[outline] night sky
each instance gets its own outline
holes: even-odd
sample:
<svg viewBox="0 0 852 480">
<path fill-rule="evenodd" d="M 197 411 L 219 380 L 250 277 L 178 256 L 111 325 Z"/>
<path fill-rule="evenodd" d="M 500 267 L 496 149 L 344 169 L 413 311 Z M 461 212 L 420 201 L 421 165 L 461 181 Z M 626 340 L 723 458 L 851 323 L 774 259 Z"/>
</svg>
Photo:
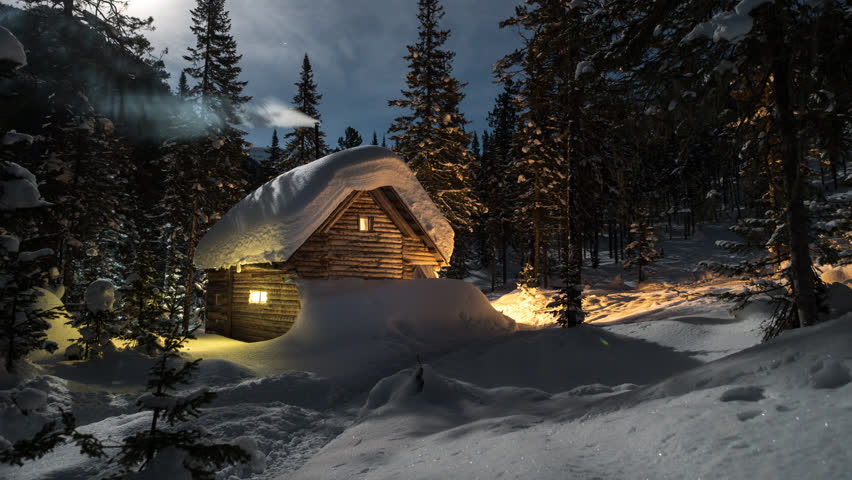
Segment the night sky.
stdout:
<svg viewBox="0 0 852 480">
<path fill-rule="evenodd" d="M 276 97 L 289 105 L 295 92 L 304 53 L 309 55 L 318 89 L 324 97 L 319 107 L 328 143 L 334 147 L 348 125 L 357 129 L 368 144 L 375 129 L 380 141 L 394 117 L 402 113 L 402 109 L 387 107 L 387 101 L 399 97 L 407 70 L 405 45 L 414 43 L 417 36 L 417 0 L 228 0 L 226 6 L 230 11 L 232 30 L 242 56 L 242 79 L 249 82 L 245 93 L 259 100 Z M 445 16 L 440 27 L 451 29 L 451 35 L 445 47 L 457 53 L 452 67 L 456 78 L 469 84 L 463 90 L 466 97 L 460 108 L 470 123 L 468 130 L 481 132 L 487 125 L 485 118 L 499 89 L 493 82 L 492 66 L 494 62 L 520 45 L 520 38 L 514 28 L 500 29 L 497 23 L 511 16 L 520 0 L 443 0 Z M 195 0 L 132 0 L 129 13 L 141 17 L 154 16 L 156 31 L 146 33 L 159 53 L 165 47 L 170 51 L 164 56 L 172 85 L 176 85 L 180 72 L 187 64 L 181 57 L 194 42 L 190 29 L 189 10 L 195 6 Z M 267 146 L 271 138 L 272 128 L 254 128 L 246 139 L 256 146 Z"/>
</svg>

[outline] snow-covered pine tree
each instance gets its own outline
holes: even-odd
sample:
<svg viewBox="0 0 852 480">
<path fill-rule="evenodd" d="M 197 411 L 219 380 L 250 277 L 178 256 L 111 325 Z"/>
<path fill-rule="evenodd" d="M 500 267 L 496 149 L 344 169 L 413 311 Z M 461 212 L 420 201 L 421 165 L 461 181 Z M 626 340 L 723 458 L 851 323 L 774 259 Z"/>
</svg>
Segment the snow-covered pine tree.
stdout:
<svg viewBox="0 0 852 480">
<path fill-rule="evenodd" d="M 468 234 L 471 230 L 471 219 L 480 207 L 472 195 L 472 157 L 468 149 L 471 136 L 463 131 L 467 122 L 458 107 L 464 96 L 462 89 L 465 85 L 454 78 L 452 72 L 453 52 L 442 49 L 451 31 L 440 29 L 438 23 L 445 14 L 438 0 L 418 0 L 418 40 L 412 45 L 406 45 L 409 53 L 404 58 L 408 63 L 409 71 L 406 75 L 406 87 L 402 92 L 403 98 L 389 101 L 389 105 L 402 108 L 407 112 L 394 120 L 389 130 L 395 143 L 394 150 L 406 161 L 432 199 L 446 216 L 456 232 L 454 253 L 451 261 L 452 277 L 463 277 L 466 273 Z"/>
<path fill-rule="evenodd" d="M 105 279 L 97 279 L 88 286 L 85 293 L 86 310 L 77 314 L 76 318 L 69 323 L 80 332 L 80 337 L 76 342 L 74 351 L 80 353 L 67 355 L 86 359 L 99 357 L 104 353 L 114 348 L 111 342 L 123 336 L 124 332 L 123 326 L 119 322 L 119 318 L 113 310 L 115 299 L 115 287 L 111 280 Z"/>
<path fill-rule="evenodd" d="M 35 233 L 30 223 L 37 217 L 35 210 L 44 210 L 49 204 L 41 199 L 35 176 L 18 164 L 0 159 L 0 234 L 0 360 L 7 372 L 14 372 L 18 362 L 33 350 L 44 349 L 52 353 L 58 347 L 55 343 L 47 340 L 45 330 L 50 329 L 50 321 L 66 313 L 63 308 L 44 309 L 40 307 L 40 297 L 48 293 L 43 289 L 50 287 L 51 277 L 50 272 L 56 270 L 53 260 L 53 251 L 49 249 L 26 252 L 20 251 L 22 240 Z M 11 142 L 12 138 L 7 134 L 4 139 Z M 6 145 L 9 150 L 14 149 L 14 144 Z"/>
<path fill-rule="evenodd" d="M 182 458 L 182 464 L 192 475 L 193 479 L 215 479 L 215 472 L 226 465 L 248 461 L 248 456 L 244 450 L 235 445 L 211 442 L 203 430 L 187 424 L 188 420 L 201 414 L 200 408 L 212 401 L 216 394 L 205 387 L 189 393 L 178 391 L 180 385 L 189 383 L 191 375 L 197 370 L 201 359 L 186 361 L 181 358 L 180 352 L 187 340 L 195 338 L 190 333 L 184 332 L 176 322 L 172 329 L 163 339 L 163 345 L 159 346 L 160 354 L 150 371 L 147 386 L 148 392 L 140 396 L 136 402 L 140 409 L 152 411 L 151 427 L 123 439 L 116 462 L 128 470 L 144 470 L 156 463 L 158 455 L 177 450 Z"/>
<path fill-rule="evenodd" d="M 638 281 L 641 282 L 647 278 L 646 271 L 642 269 L 649 265 L 659 258 L 659 253 L 656 249 L 656 243 L 658 239 L 655 234 L 648 211 L 644 209 L 640 209 L 636 215 L 636 222 L 630 225 L 630 232 L 634 240 L 625 247 L 625 261 L 623 265 L 625 269 L 630 269 L 637 266 L 638 274 Z"/>
<path fill-rule="evenodd" d="M 188 54 L 183 57 L 192 65 L 185 72 L 197 82 L 190 90 L 190 97 L 199 104 L 200 119 L 183 111 L 184 118 L 177 119 L 180 140 L 169 146 L 171 187 L 168 201 L 181 204 L 166 207 L 174 210 L 175 232 L 186 250 L 181 259 L 185 275 L 184 328 L 188 330 L 194 311 L 192 307 L 197 285 L 194 272 L 194 251 L 199 238 L 211 223 L 241 197 L 246 182 L 241 169 L 247 146 L 242 137 L 246 134 L 230 125 L 240 121 L 240 107 L 251 98 L 242 94 L 247 82 L 239 80 L 241 55 L 237 54 L 237 44 L 230 32 L 231 22 L 223 0 L 197 0 L 196 6 L 191 12 L 192 23 L 191 30 L 196 40 L 195 47 L 188 47 Z"/>
<path fill-rule="evenodd" d="M 350 126 L 347 126 L 344 133 L 344 136 L 338 138 L 338 146 L 339 150 L 343 150 L 361 145 L 363 143 L 363 139 L 357 130 Z"/>
<path fill-rule="evenodd" d="M 319 126 L 313 127 L 297 127 L 285 135 L 286 143 L 283 153 L 282 165 L 278 171 L 283 172 L 308 163 L 318 158 L 317 151 L 320 157 L 327 153 L 328 147 L 324 140 L 326 135 Z M 318 91 L 309 57 L 306 52 L 304 57 L 299 82 L 295 83 L 297 91 L 293 98 L 292 103 L 294 108 L 314 119 L 317 123 L 321 123 L 321 117 L 318 107 L 323 96 Z"/>
<path fill-rule="evenodd" d="M 143 246 L 139 250 L 130 269 L 131 273 L 126 278 L 120 290 L 118 313 L 120 323 L 123 327 L 121 338 L 131 346 L 149 355 L 153 355 L 159 343 L 159 337 L 171 332 L 172 324 L 164 307 L 162 283 L 162 265 L 155 257 L 155 249 Z"/>
</svg>

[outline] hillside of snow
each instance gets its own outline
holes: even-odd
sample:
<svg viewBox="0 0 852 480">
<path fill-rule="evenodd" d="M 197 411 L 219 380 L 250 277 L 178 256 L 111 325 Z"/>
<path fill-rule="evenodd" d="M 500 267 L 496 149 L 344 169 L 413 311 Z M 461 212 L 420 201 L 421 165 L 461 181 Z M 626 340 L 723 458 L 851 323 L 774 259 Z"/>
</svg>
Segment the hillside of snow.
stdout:
<svg viewBox="0 0 852 480">
<path fill-rule="evenodd" d="M 379 281 L 304 282 L 305 304 L 294 328 L 284 337 L 251 344 L 203 333 L 187 347 L 187 358 L 204 358 L 187 392 L 206 385 L 219 395 L 196 420 L 217 439 L 243 445 L 252 456 L 251 463 L 225 468 L 219 479 L 566 478 L 852 478 L 852 461 L 845 446 L 852 437 L 852 269 L 845 267 L 823 272 L 823 280 L 833 282 L 826 321 L 815 327 L 793 331 L 760 345 L 760 326 L 770 313 L 760 302 L 738 312 L 707 294 L 742 288 L 739 282 L 712 276 L 694 267 L 702 259 L 724 260 L 727 254 L 713 247 L 714 240 L 727 234 L 722 228 L 706 227 L 701 237 L 663 242 L 666 255 L 642 285 L 612 262 L 586 272 L 585 303 L 589 324 L 575 329 L 554 328 L 545 307 L 552 290 L 512 291 L 487 297 L 469 283 L 451 280 Z M 113 442 L 147 426 L 151 413 L 138 411 L 135 402 L 143 390 L 151 359 L 135 351 L 107 351 L 103 359 L 71 363 L 55 356 L 36 357 L 28 381 L 0 384 L 0 436 L 8 442 L 31 435 L 62 410 L 74 412 L 82 431 Z M 0 478 L 53 479 L 99 478 L 117 472 L 117 466 L 82 456 L 76 447 L 65 445 L 43 458 L 20 467 L 0 466 Z M 181 478 L 181 462 L 166 455 L 147 478 Z"/>
</svg>

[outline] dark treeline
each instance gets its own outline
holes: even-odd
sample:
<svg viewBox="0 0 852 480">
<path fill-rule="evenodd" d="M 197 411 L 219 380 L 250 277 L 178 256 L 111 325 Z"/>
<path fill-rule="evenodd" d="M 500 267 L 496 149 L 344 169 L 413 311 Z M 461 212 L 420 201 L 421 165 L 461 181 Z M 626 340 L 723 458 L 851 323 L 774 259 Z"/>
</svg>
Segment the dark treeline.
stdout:
<svg viewBox="0 0 852 480">
<path fill-rule="evenodd" d="M 708 265 L 710 269 L 755 279 L 772 278 L 771 283 L 759 282 L 751 294 L 766 293 L 784 304 L 772 330 L 815 323 L 821 287 L 813 266 L 849 261 L 849 207 L 829 195 L 848 182 L 850 146 L 850 69 L 852 15 L 843 2 L 631 1 L 614 2 L 529 0 L 500 25 L 520 32 L 520 47 L 496 63 L 497 80 L 504 87 L 488 117 L 489 128 L 471 147 L 475 157 L 474 193 L 484 207 L 476 218 L 478 265 L 491 271 L 492 287 L 507 283 L 512 251 L 536 283 L 547 286 L 554 276 L 564 288 L 554 302 L 560 322 L 569 326 L 582 321 L 579 291 L 582 287 L 581 266 L 598 267 L 603 249 L 612 260 L 641 268 L 657 255 L 649 241 L 653 224 L 663 228 L 665 235 L 691 237 L 703 222 L 731 220 L 745 241 L 725 246 L 741 251 L 755 247 L 762 253 L 739 266 Z M 738 32 L 725 18 L 752 25 Z"/>
</svg>

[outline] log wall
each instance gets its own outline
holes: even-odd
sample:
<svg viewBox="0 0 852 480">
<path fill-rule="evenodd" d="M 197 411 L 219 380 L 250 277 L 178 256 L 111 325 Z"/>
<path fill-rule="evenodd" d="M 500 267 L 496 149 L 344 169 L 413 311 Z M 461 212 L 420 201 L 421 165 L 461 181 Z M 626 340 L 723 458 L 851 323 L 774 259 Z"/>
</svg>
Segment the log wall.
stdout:
<svg viewBox="0 0 852 480">
<path fill-rule="evenodd" d="M 399 229 L 388 216 L 373 200 L 366 192 L 360 192 L 349 204 L 345 212 L 326 230 L 317 230 L 287 262 L 298 274 L 300 278 L 320 278 L 327 279 L 354 278 L 402 279 L 404 267 L 403 254 L 403 236 Z M 373 218 L 373 230 L 368 232 L 359 231 L 359 216 L 368 216 Z"/>
<path fill-rule="evenodd" d="M 229 337 L 245 341 L 259 341 L 277 337 L 287 332 L 292 326 L 300 310 L 300 300 L 294 274 L 285 268 L 269 266 L 242 266 L 240 273 L 234 270 L 218 272 L 207 271 L 209 279 L 207 296 L 208 314 L 208 328 L 219 332 Z M 222 277 L 226 277 L 225 286 L 230 285 L 227 305 L 215 306 L 215 295 L 221 291 L 223 286 Z M 267 291 L 267 303 L 249 303 L 250 291 Z"/>
</svg>

